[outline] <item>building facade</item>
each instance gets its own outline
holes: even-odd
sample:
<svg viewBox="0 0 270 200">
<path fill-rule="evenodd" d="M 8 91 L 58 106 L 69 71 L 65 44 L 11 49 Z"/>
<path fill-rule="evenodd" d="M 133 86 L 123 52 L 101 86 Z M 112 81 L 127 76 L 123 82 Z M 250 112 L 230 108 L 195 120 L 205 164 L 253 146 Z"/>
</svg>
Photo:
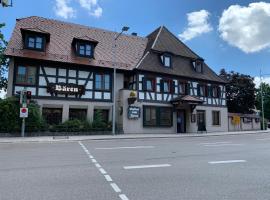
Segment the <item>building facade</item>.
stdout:
<svg viewBox="0 0 270 200">
<path fill-rule="evenodd" d="M 195 53 L 184 44 L 165 27 L 161 26 L 144 38 L 136 35 L 121 35 L 116 42 L 117 33 L 105 30 L 38 17 L 34 16 L 17 20 L 13 33 L 5 53 L 10 59 L 7 96 L 14 96 L 24 89 L 32 92 L 32 97 L 40 106 L 44 119 L 50 124 L 60 123 L 70 119 L 76 119 L 92 121 L 97 111 L 101 112 L 105 122 L 112 121 L 113 96 L 116 96 L 116 120 L 117 130 L 124 133 L 192 133 L 200 131 L 214 132 L 219 131 L 228 131 L 228 116 L 225 93 L 225 81 L 212 71 L 200 56 Z M 113 80 L 113 68 L 116 68 L 116 80 Z M 116 93 L 113 92 L 113 83 L 116 87 Z"/>
</svg>

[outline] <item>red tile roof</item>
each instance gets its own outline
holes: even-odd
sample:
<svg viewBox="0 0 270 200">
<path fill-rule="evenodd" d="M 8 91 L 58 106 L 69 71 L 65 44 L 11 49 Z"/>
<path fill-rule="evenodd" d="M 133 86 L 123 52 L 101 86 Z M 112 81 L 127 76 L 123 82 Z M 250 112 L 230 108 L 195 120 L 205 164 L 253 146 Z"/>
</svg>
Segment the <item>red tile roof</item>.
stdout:
<svg viewBox="0 0 270 200">
<path fill-rule="evenodd" d="M 18 19 L 14 30 L 5 53 L 8 56 L 23 57 L 46 60 L 93 66 L 112 67 L 115 63 L 118 69 L 132 70 L 143 55 L 147 42 L 147 38 L 122 34 L 123 35 L 117 39 L 117 46 L 116 55 L 113 55 L 114 38 L 118 33 L 100 29 L 87 27 L 87 26 L 63 22 L 55 20 L 35 16 L 19 19 Z M 31 50 L 23 49 L 23 42 L 21 33 L 21 29 L 32 30 L 39 30 L 37 32 L 50 33 L 50 42 L 46 44 L 46 52 L 36 52 Z M 82 38 L 84 39 L 89 38 L 93 41 L 98 41 L 95 51 L 94 59 L 82 58 L 75 55 L 72 45 L 73 38 Z"/>
</svg>

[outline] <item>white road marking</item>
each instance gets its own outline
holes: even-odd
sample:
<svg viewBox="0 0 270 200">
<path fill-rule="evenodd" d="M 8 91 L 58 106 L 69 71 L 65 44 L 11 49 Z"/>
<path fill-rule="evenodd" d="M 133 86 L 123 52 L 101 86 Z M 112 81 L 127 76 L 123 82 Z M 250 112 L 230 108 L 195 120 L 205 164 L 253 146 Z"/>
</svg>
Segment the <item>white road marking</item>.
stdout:
<svg viewBox="0 0 270 200">
<path fill-rule="evenodd" d="M 119 196 L 121 199 L 122 200 L 129 200 L 125 194 L 120 194 Z"/>
<path fill-rule="evenodd" d="M 159 164 L 155 165 L 145 165 L 131 166 L 125 166 L 122 168 L 127 169 L 136 169 L 151 168 L 165 167 L 169 167 L 172 165 L 168 164 Z"/>
<path fill-rule="evenodd" d="M 131 147 L 110 147 L 100 148 L 96 148 L 94 149 L 101 150 L 107 150 L 122 149 L 143 149 L 150 148 L 154 148 L 154 146 L 135 146 Z"/>
<path fill-rule="evenodd" d="M 107 174 L 103 176 L 105 177 L 105 178 L 108 182 L 112 182 L 112 178 Z"/>
<path fill-rule="evenodd" d="M 211 161 L 207 163 L 212 164 L 222 164 L 237 163 L 242 163 L 247 161 L 245 160 L 227 160 L 225 161 Z"/>
<path fill-rule="evenodd" d="M 107 174 L 107 173 L 103 168 L 99 168 L 99 171 L 103 174 Z"/>
<path fill-rule="evenodd" d="M 121 190 L 117 185 L 116 183 L 112 183 L 110 184 L 111 186 L 114 190 L 114 191 L 118 193 L 122 191 Z"/>
<path fill-rule="evenodd" d="M 270 138 L 262 138 L 258 139 L 255 139 L 259 141 L 270 140 Z"/>
<path fill-rule="evenodd" d="M 221 144 L 227 144 L 232 142 L 229 141 L 225 141 L 227 142 L 213 142 L 203 143 L 199 143 L 199 145 L 208 145 Z"/>
<path fill-rule="evenodd" d="M 107 182 L 112 182 L 112 179 L 102 167 L 101 169 L 101 165 L 97 163 L 97 162 L 94 158 L 90 153 L 87 148 L 83 145 L 81 141 L 78 142 L 79 144 L 91 160 L 99 170 L 104 176 Z M 111 186 L 116 193 L 120 193 L 121 192 L 121 190 L 116 183 L 110 183 Z M 122 200 L 129 200 L 125 194 L 120 194 L 119 197 Z"/>
<path fill-rule="evenodd" d="M 97 163 L 94 165 L 98 168 L 101 168 L 101 165 Z"/>
<path fill-rule="evenodd" d="M 233 144 L 227 143 L 229 144 L 213 144 L 209 145 L 211 144 L 207 145 L 203 145 L 206 147 L 216 147 L 229 146 L 242 146 L 245 144 Z"/>
</svg>

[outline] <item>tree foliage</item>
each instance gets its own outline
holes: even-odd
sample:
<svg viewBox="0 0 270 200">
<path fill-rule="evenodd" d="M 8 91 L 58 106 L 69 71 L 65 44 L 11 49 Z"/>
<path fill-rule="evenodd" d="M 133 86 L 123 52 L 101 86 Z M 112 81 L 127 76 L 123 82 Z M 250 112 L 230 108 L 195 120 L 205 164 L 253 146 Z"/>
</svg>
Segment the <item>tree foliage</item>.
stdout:
<svg viewBox="0 0 270 200">
<path fill-rule="evenodd" d="M 226 95 L 228 110 L 229 112 L 240 113 L 253 113 L 252 109 L 256 108 L 255 107 L 255 97 L 256 91 L 253 77 L 252 77 L 248 75 L 238 73 L 233 71 L 229 72 L 226 72 L 223 68 L 220 72 L 220 77 L 229 82 L 226 85 Z"/>
<path fill-rule="evenodd" d="M 264 114 L 265 118 L 270 119 L 270 85 L 266 83 L 263 83 L 259 86 L 261 87 L 257 90 L 256 97 L 256 105 L 257 109 L 262 110 L 261 97 L 261 88 L 262 86 L 262 91 L 264 103 Z"/>
<path fill-rule="evenodd" d="M 7 43 L 4 38 L 4 36 L 1 30 L 5 25 L 4 23 L 0 23 L 0 89 L 6 89 L 7 87 L 7 79 L 5 75 L 7 71 L 8 65 L 8 59 L 4 56 L 4 52 L 6 48 L 7 44 Z"/>
</svg>

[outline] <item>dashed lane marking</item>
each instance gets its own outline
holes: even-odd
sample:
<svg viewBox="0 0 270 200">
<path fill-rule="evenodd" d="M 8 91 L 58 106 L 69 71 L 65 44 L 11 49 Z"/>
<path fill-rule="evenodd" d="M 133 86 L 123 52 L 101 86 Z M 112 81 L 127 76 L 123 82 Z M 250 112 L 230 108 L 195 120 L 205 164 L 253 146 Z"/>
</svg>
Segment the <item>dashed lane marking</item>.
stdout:
<svg viewBox="0 0 270 200">
<path fill-rule="evenodd" d="M 165 167 L 169 167 L 172 165 L 168 164 L 157 164 L 155 165 L 145 165 L 131 166 L 124 166 L 123 168 L 128 170 L 129 169 L 136 169 L 151 168 Z"/>
<path fill-rule="evenodd" d="M 89 151 L 84 145 L 81 141 L 78 142 L 79 144 L 91 160 L 91 161 L 96 164 L 95 165 L 102 175 L 104 175 L 104 179 L 105 178 L 107 182 L 110 182 L 110 184 L 113 189 L 116 193 L 120 193 L 119 196 L 120 199 L 123 200 L 129 200 L 127 196 L 125 194 L 121 193 L 121 190 L 116 183 L 114 183 L 110 175 L 108 174 L 107 173 L 101 166 L 97 161 L 95 158 L 94 160 L 94 158 Z"/>
<path fill-rule="evenodd" d="M 223 164 L 238 163 L 243 163 L 247 161 L 245 160 L 225 160 L 223 161 L 211 161 L 207 163 L 212 164 Z"/>
<path fill-rule="evenodd" d="M 154 148 L 154 146 L 132 146 L 128 147 L 111 147 L 97 148 L 94 149 L 98 150 L 110 150 L 125 149 L 141 149 Z"/>
</svg>

